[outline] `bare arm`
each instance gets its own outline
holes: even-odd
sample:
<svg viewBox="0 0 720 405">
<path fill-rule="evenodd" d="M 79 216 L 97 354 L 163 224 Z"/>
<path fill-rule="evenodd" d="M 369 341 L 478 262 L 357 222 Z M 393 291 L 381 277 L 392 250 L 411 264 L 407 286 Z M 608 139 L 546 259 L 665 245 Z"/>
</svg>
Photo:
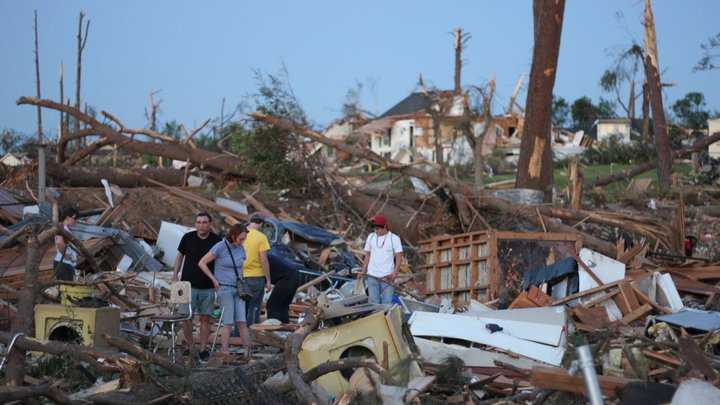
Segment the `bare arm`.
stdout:
<svg viewBox="0 0 720 405">
<path fill-rule="evenodd" d="M 266 282 L 266 288 L 268 291 L 271 287 L 271 280 L 269 263 L 267 255 L 267 251 L 261 251 L 260 254 L 260 260 L 262 269 L 265 276 Z"/>
<path fill-rule="evenodd" d="M 363 274 L 363 275 L 367 273 L 370 257 L 370 252 L 365 252 L 365 254 L 363 260 L 362 270 L 361 274 Z"/>
<path fill-rule="evenodd" d="M 177 256 L 176 254 L 176 259 L 174 264 L 174 268 L 172 277 L 172 281 L 177 281 L 178 277 L 178 274 L 182 265 L 184 259 L 184 255 L 183 254 L 178 252 Z"/>
<path fill-rule="evenodd" d="M 219 289 L 219 283 L 210 270 L 208 266 L 211 262 L 215 260 L 215 255 L 211 252 L 209 252 L 199 261 L 198 266 L 213 283 L 215 289 Z"/>
<path fill-rule="evenodd" d="M 394 272 L 396 276 L 399 272 L 399 270 L 403 260 L 403 253 L 401 252 L 397 252 L 399 253 L 395 253 L 395 265 Z"/>
<path fill-rule="evenodd" d="M 56 247 L 59 252 L 63 252 L 66 248 L 65 240 L 64 240 L 63 236 L 59 235 L 55 235 L 54 242 Z"/>
</svg>

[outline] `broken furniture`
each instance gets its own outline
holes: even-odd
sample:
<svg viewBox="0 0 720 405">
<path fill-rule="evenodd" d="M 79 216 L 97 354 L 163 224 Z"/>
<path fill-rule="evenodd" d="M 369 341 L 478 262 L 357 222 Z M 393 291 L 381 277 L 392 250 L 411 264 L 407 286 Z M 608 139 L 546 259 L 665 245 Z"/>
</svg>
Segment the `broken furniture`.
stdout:
<svg viewBox="0 0 720 405">
<path fill-rule="evenodd" d="M 543 233 L 533 232 L 527 233 L 490 230 L 454 235 L 444 235 L 421 241 L 419 253 L 425 262 L 420 268 L 426 275 L 426 295 L 431 296 L 437 294 L 442 298 L 457 299 L 461 302 L 468 302 L 472 299 L 487 301 L 497 298 L 506 281 L 505 275 L 513 268 L 523 270 L 545 264 L 551 249 L 558 247 L 567 252 L 580 250 L 582 243 L 580 235 L 567 233 Z"/>
<path fill-rule="evenodd" d="M 170 296 L 168 304 L 170 308 L 170 313 L 166 315 L 158 315 L 151 317 L 152 326 L 151 330 L 159 329 L 159 334 L 167 336 L 170 340 L 170 344 L 168 348 L 168 354 L 173 364 L 176 359 L 176 344 L 177 338 L 176 323 L 191 320 L 193 316 L 193 312 L 191 294 L 191 283 L 187 281 L 172 282 Z M 187 313 L 178 312 L 180 305 L 188 305 Z M 159 347 L 160 343 L 158 340 L 153 351 L 156 352 Z M 166 329 L 169 324 L 169 331 Z M 150 345 L 152 348 L 152 341 Z"/>
<path fill-rule="evenodd" d="M 362 357 L 373 359 L 387 370 L 391 370 L 408 359 L 412 357 L 410 346 L 404 337 L 402 329 L 402 312 L 399 306 L 393 306 L 389 309 L 376 312 L 353 321 L 330 327 L 321 329 L 308 335 L 303 342 L 298 356 L 300 368 L 305 371 L 324 363 L 350 357 Z M 349 379 L 354 370 L 333 372 L 322 376 L 316 380 L 324 389 L 338 397 L 344 393 L 349 387 Z M 418 365 L 415 361 L 410 361 L 407 366 L 410 379 L 422 375 Z"/>
</svg>

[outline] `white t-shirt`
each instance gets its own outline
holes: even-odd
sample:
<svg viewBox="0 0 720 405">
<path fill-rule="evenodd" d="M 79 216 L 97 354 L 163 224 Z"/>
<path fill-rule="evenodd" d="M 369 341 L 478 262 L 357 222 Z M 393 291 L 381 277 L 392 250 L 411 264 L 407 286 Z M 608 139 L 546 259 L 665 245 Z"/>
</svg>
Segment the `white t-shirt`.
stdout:
<svg viewBox="0 0 720 405">
<path fill-rule="evenodd" d="M 369 252 L 370 258 L 367 271 L 369 275 L 380 278 L 384 277 L 390 274 L 394 271 L 394 254 L 403 252 L 402 243 L 399 237 L 391 232 L 389 232 L 384 235 L 380 236 L 373 232 L 367 237 L 364 249 L 365 252 Z"/>
</svg>

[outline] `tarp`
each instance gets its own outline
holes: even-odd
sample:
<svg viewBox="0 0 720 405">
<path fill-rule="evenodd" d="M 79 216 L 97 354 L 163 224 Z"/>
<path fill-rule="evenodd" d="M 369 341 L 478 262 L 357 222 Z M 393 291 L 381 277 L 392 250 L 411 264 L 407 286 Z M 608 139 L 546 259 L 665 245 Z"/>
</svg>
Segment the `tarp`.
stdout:
<svg viewBox="0 0 720 405">
<path fill-rule="evenodd" d="M 720 312 L 712 311 L 706 311 L 687 308 L 677 313 L 659 316 L 655 317 L 657 321 L 666 322 L 673 325 L 704 331 L 712 331 L 720 329 Z"/>
<path fill-rule="evenodd" d="M 523 273 L 523 289 L 527 289 L 531 286 L 538 286 L 544 283 L 548 282 L 552 284 L 553 281 L 558 282 L 565 277 L 569 277 L 569 284 L 567 293 L 572 294 L 578 291 L 579 286 L 578 265 L 574 258 L 568 257 L 548 266 L 535 269 Z"/>
</svg>

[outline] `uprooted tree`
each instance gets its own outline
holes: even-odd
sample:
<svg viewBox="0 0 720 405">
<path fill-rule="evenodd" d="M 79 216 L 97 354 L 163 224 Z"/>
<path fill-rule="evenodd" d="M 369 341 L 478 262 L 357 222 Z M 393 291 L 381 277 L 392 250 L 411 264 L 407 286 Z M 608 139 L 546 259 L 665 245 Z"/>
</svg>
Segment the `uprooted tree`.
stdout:
<svg viewBox="0 0 720 405">
<path fill-rule="evenodd" d="M 565 0 L 533 0 L 534 40 L 533 57 L 526 103 L 526 113 L 515 187 L 542 190 L 545 194 L 545 199 L 549 201 L 552 197 L 553 175 L 553 162 L 551 148 L 552 95 L 555 81 L 564 14 Z"/>
</svg>

